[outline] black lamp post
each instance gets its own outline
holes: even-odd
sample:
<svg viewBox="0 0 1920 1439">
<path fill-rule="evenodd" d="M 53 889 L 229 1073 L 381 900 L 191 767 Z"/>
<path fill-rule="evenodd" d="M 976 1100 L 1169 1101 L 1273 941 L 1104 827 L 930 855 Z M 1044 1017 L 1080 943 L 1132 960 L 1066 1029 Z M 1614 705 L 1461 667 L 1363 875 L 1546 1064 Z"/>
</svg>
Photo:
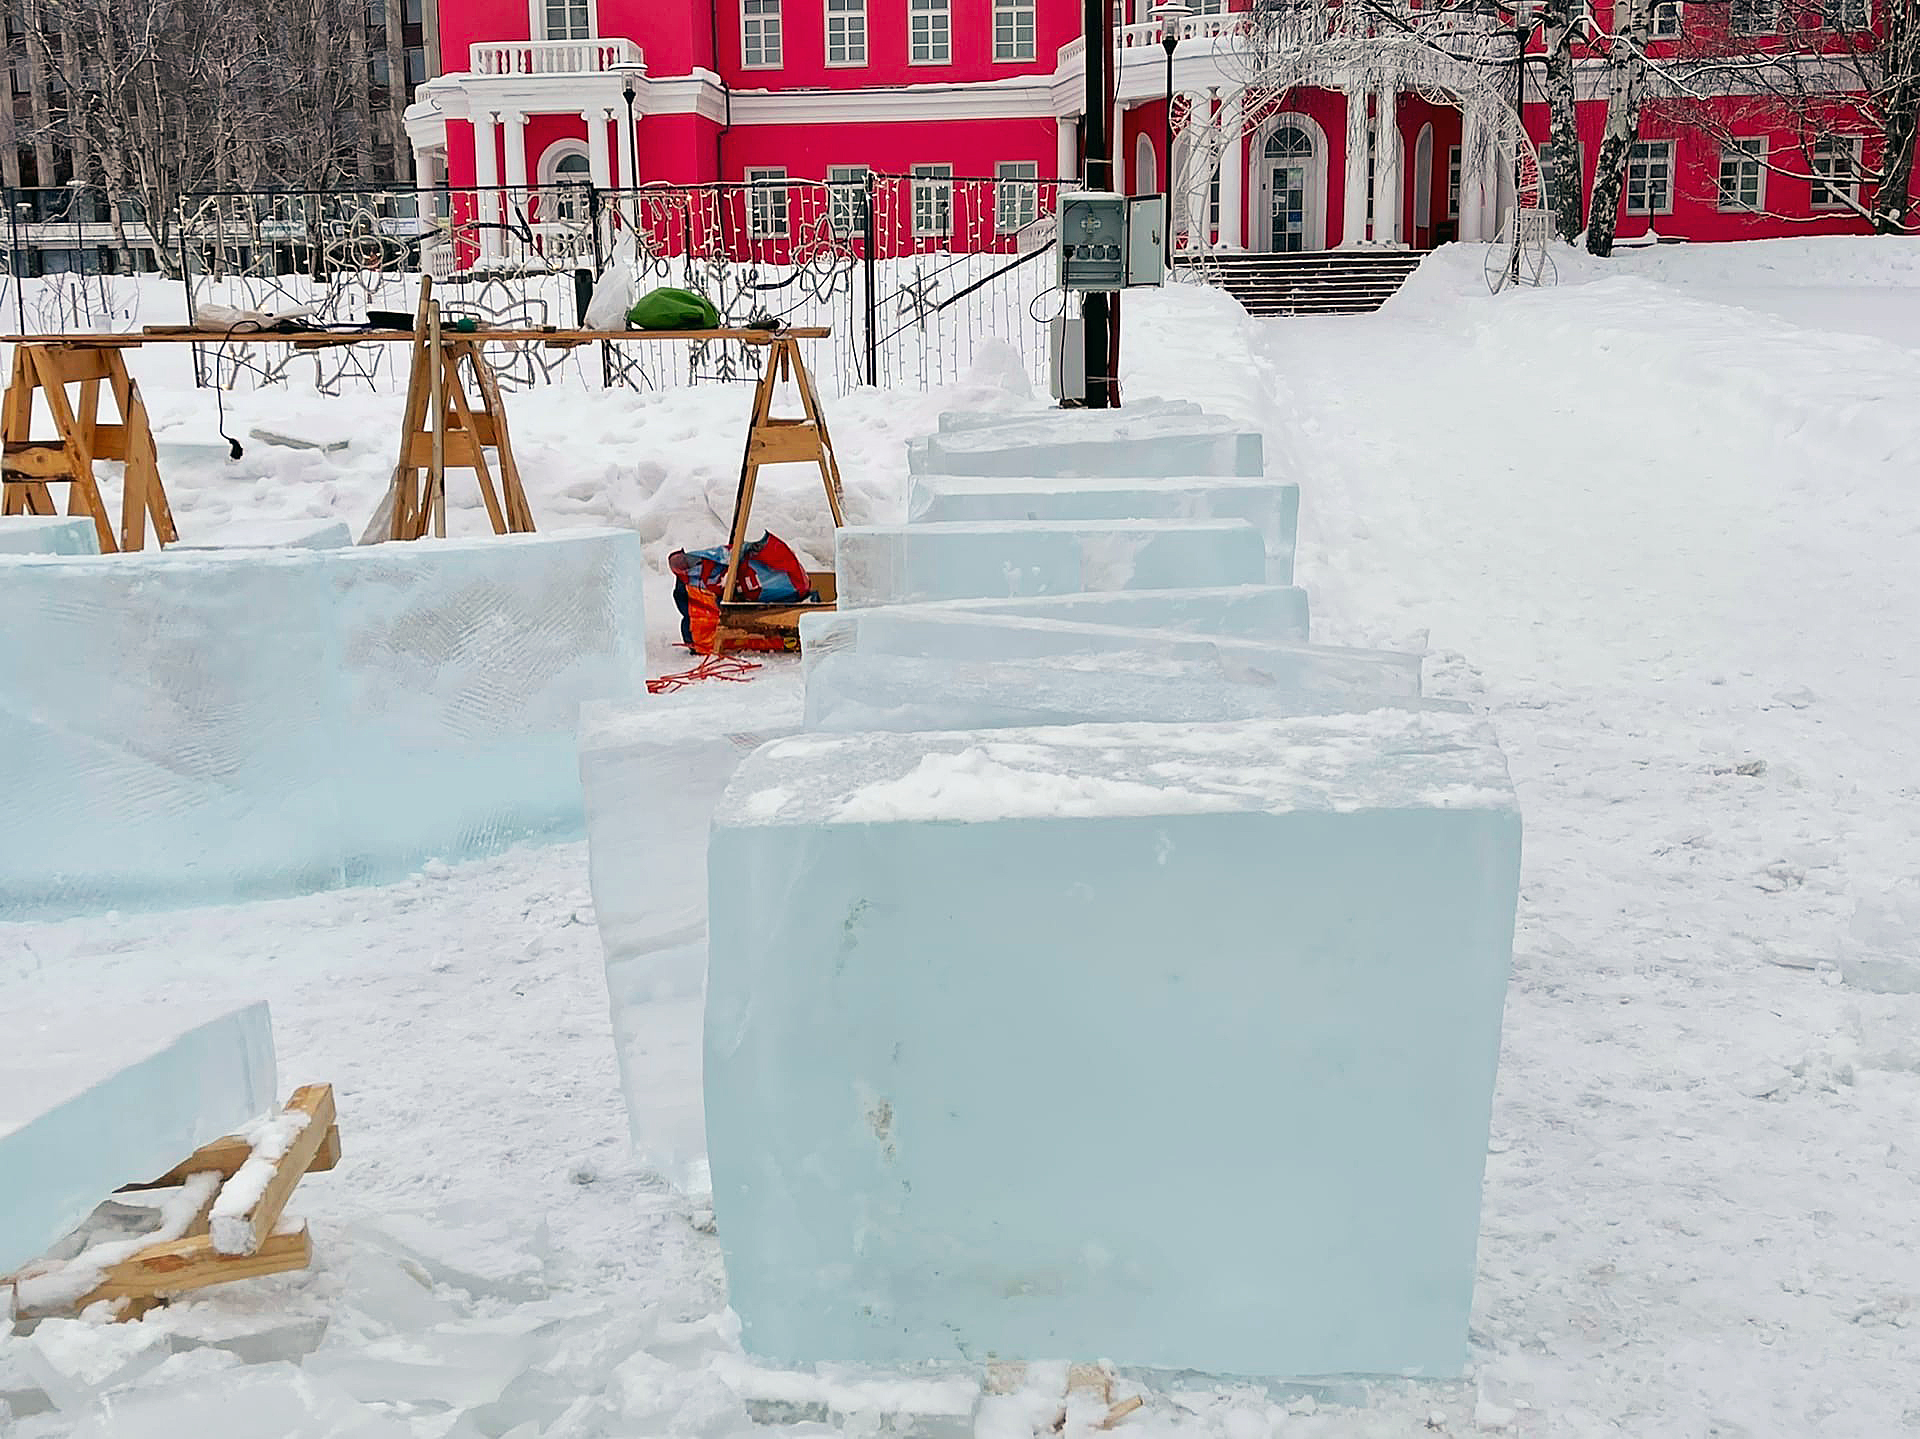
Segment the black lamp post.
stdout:
<svg viewBox="0 0 1920 1439">
<path fill-rule="evenodd" d="M 1166 76 L 1164 122 L 1164 153 L 1163 218 L 1164 262 L 1170 271 L 1172 262 L 1173 213 L 1171 191 L 1173 172 L 1173 128 L 1174 56 L 1181 37 L 1181 22 L 1193 12 L 1183 0 L 1166 0 L 1152 8 L 1151 16 L 1160 20 L 1162 27 L 1162 45 L 1166 58 Z"/>
<path fill-rule="evenodd" d="M 623 74 L 623 95 L 627 111 L 627 124 L 626 128 L 627 150 L 623 188 L 632 191 L 638 190 L 637 162 L 637 134 L 635 114 L 636 92 L 633 72 L 626 70 Z M 637 220 L 637 197 L 634 202 L 633 218 Z"/>
</svg>

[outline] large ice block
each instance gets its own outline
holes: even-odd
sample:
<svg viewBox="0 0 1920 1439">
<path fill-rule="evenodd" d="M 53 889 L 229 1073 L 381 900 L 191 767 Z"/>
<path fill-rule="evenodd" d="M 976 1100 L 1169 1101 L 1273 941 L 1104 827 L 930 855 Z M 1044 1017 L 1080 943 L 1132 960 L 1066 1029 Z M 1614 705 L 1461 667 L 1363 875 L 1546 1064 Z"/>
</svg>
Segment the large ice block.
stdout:
<svg viewBox="0 0 1920 1439">
<path fill-rule="evenodd" d="M 1107 411 L 1024 408 L 998 411 L 947 411 L 938 416 L 938 430 L 943 433 L 975 432 L 1012 426 L 1029 427 L 1043 425 L 1055 434 L 1070 437 L 1081 435 L 1104 435 L 1113 422 L 1113 415 Z M 1199 416 L 1205 413 L 1200 404 L 1185 400 L 1155 398 L 1130 403 L 1125 407 L 1127 420 L 1136 422 L 1147 417 Z"/>
<path fill-rule="evenodd" d="M 171 546 L 175 550 L 255 549 L 262 548 L 323 549 L 344 548 L 354 544 L 352 533 L 344 520 L 316 519 L 245 521 L 227 524 L 207 537 Z"/>
<path fill-rule="evenodd" d="M 10 1014 L 8 1044 L 0 1050 L 0 1276 L 44 1254 L 121 1186 L 163 1175 L 202 1146 L 275 1107 L 277 1078 L 269 1006 L 258 1003 L 182 1026 L 148 1010 L 125 1016 L 103 1010 L 51 1027 L 26 1014 Z"/>
<path fill-rule="evenodd" d="M 1042 417 L 1023 424 L 943 432 L 911 441 L 908 449 L 910 474 L 999 476 L 1013 478 L 1086 476 L 1108 478 L 1220 475 L 1261 476 L 1264 472 L 1262 436 L 1226 419 L 1203 415 L 1150 415 L 1130 419 L 1126 411 L 1108 411 L 1086 428 L 1061 429 L 1055 421 Z"/>
<path fill-rule="evenodd" d="M 807 674 L 805 728 L 828 732 L 970 730 L 1091 723 L 1200 723 L 1268 717 L 1323 714 L 1392 707 L 1432 708 L 1465 713 L 1468 706 L 1451 702 L 1348 693 L 1332 695 L 1248 679 L 1232 680 L 1211 661 L 1170 661 L 1146 672 L 1128 667 L 1131 656 L 1113 656 L 1110 663 L 1090 663 L 1085 657 L 1046 661 L 959 661 L 840 651 L 823 657 Z"/>
<path fill-rule="evenodd" d="M 574 738 L 580 702 L 638 694 L 645 677 L 641 542 L 630 531 L 590 532 L 323 550 L 134 554 L 103 563 L 77 559 L 0 559 L 0 754 L 0 918 L 242 899 L 394 876 L 430 857 L 461 859 L 539 834 L 578 832 L 582 815 Z"/>
<path fill-rule="evenodd" d="M 839 605 L 842 609 L 949 599 L 1034 597 L 1041 595 L 1262 583 L 1267 565 L 1260 533 L 1243 521 L 1076 521 L 1043 523 L 930 524 L 843 527 L 836 533 L 836 565 Z"/>
<path fill-rule="evenodd" d="M 89 517 L 24 516 L 0 516 L 0 555 L 96 555 L 100 553 L 97 528 Z"/>
<path fill-rule="evenodd" d="M 618 1062 L 634 1148 L 642 1161 L 687 1193 L 708 1189 L 700 1072 L 700 1016 L 706 964 L 706 837 L 714 808 L 739 763 L 760 744 L 799 729 L 802 698 L 796 676 L 775 671 L 758 676 L 747 705 L 732 685 L 585 707 L 580 725 L 579 764 L 585 799 L 590 879 L 604 956 Z"/>
<path fill-rule="evenodd" d="M 1309 628 L 1309 604 L 1306 590 L 1293 586 L 1243 585 L 1166 589 L 1148 589 L 993 599 L 976 599 L 929 602 L 928 609 L 989 617 L 1028 618 L 1078 624 L 1108 625 L 1134 629 L 1165 629 L 1185 633 L 1285 642 L 1305 642 Z M 854 627 L 871 610 L 849 611 Z"/>
<path fill-rule="evenodd" d="M 937 734 L 802 736 L 759 750 L 734 779 L 716 817 L 706 1044 L 707 1110 L 717 1224 L 746 1349 L 780 1363 L 1066 1358 L 1229 1375 L 1457 1374 L 1466 1356 L 1481 1178 L 1517 892 L 1521 828 L 1501 755 L 1489 731 L 1471 716 L 1383 710 L 1365 715 L 1198 726 L 1133 725 Z"/>
<path fill-rule="evenodd" d="M 1275 480 L 1236 478 L 1181 478 L 1158 480 L 1009 480 L 973 477 L 923 475 L 914 477 L 909 494 L 909 522 L 1063 521 L 1092 519 L 1245 520 L 1261 532 L 1268 558 L 1267 581 L 1282 585 L 1292 583 L 1299 502 L 1299 485 Z"/>
<path fill-rule="evenodd" d="M 803 618 L 801 636 L 810 671 L 831 654 L 845 652 L 981 661 L 1105 656 L 1130 658 L 1132 668 L 1173 660 L 1210 663 L 1229 679 L 1278 685 L 1333 700 L 1417 697 L 1421 692 L 1421 654 L 1309 645 L 1183 632 L 1165 628 L 1141 629 L 969 611 L 938 605 L 905 605 Z"/>
</svg>

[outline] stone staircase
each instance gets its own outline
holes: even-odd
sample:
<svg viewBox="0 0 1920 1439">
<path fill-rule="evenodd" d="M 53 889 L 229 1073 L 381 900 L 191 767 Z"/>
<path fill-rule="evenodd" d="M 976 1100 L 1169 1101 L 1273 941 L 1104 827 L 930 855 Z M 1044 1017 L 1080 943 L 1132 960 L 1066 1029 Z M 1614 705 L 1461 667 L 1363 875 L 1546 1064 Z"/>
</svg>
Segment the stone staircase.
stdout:
<svg viewBox="0 0 1920 1439">
<path fill-rule="evenodd" d="M 1424 257 L 1425 252 L 1404 250 L 1334 250 L 1313 252 L 1210 255 L 1176 263 L 1234 295 L 1253 316 L 1275 316 L 1301 314 L 1355 314 L 1376 312 L 1401 286 Z"/>
</svg>

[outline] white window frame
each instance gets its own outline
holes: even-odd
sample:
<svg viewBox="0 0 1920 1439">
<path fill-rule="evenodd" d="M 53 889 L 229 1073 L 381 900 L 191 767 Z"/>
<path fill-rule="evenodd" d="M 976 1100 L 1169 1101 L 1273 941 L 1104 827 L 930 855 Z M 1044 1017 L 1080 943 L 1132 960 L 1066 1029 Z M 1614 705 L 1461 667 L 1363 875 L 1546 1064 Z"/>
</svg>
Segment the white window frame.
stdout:
<svg viewBox="0 0 1920 1439">
<path fill-rule="evenodd" d="M 1684 27 L 1684 13 L 1682 0 L 1655 0 L 1652 12 L 1652 26 L 1649 38 L 1657 40 L 1681 39 Z"/>
<path fill-rule="evenodd" d="M 828 188 L 830 231 L 835 238 L 848 239 L 865 230 L 860 223 L 860 205 L 866 198 L 867 180 L 872 167 L 865 165 L 837 165 L 828 167 L 826 176 Z"/>
<path fill-rule="evenodd" d="M 830 68 L 860 68 L 869 65 L 869 32 L 867 0 L 823 0 L 825 16 L 825 64 Z M 836 25 L 840 31 L 841 58 L 835 59 Z"/>
<path fill-rule="evenodd" d="M 932 163 L 911 166 L 912 233 L 915 239 L 950 238 L 953 232 L 953 165 Z M 928 223 L 922 223 L 922 206 L 923 196 L 927 203 Z"/>
<path fill-rule="evenodd" d="M 575 40 L 598 38 L 596 0 L 585 0 L 586 22 L 586 33 L 579 36 L 553 34 L 548 23 L 549 0 L 529 0 L 534 35 L 542 40 Z M 579 7 L 570 3 L 562 7 L 570 10 Z"/>
<path fill-rule="evenodd" d="M 1626 214 L 1647 216 L 1668 215 L 1672 214 L 1675 183 L 1675 142 L 1671 140 L 1635 141 L 1630 151 L 1624 189 Z M 1649 183 L 1652 174 L 1651 165 L 1657 155 L 1662 156 L 1664 167 L 1664 191 L 1660 205 L 1654 206 L 1648 203 Z M 1636 165 L 1641 168 L 1641 201 L 1637 206 L 1634 197 Z"/>
<path fill-rule="evenodd" d="M 1576 140 L 1574 161 L 1580 189 L 1582 213 L 1586 209 L 1585 158 L 1586 152 L 1584 142 Z M 1545 162 L 1547 154 L 1552 148 L 1550 142 L 1540 150 L 1541 168 L 1541 202 L 1543 208 L 1553 209 L 1553 200 L 1548 182 L 1548 167 Z"/>
<path fill-rule="evenodd" d="M 1030 62 L 1037 59 L 1038 26 L 1038 0 L 994 0 L 992 20 L 993 28 L 993 57 L 996 63 L 1013 63 Z M 1003 44 L 1003 21 L 1011 34 Z M 1026 33 L 1025 44 L 1021 45 L 1021 28 L 1024 23 Z"/>
<path fill-rule="evenodd" d="M 952 64 L 952 25 L 951 0 L 908 0 L 909 9 L 908 44 L 909 64 L 916 66 L 947 65 Z"/>
<path fill-rule="evenodd" d="M 784 61 L 784 29 L 782 7 L 783 0 L 740 0 L 741 65 L 743 69 L 758 70 L 782 69 Z"/>
<path fill-rule="evenodd" d="M 1758 213 L 1764 208 L 1767 170 L 1767 142 L 1765 137 L 1731 137 L 1721 143 L 1716 179 L 1716 209 L 1722 213 Z M 1726 181 L 1729 159 L 1740 156 L 1739 169 L 1749 172 L 1753 183 L 1754 198 L 1751 204 L 1734 194 L 1731 199 Z M 1739 183 L 1739 188 L 1744 188 L 1744 177 Z"/>
<path fill-rule="evenodd" d="M 1003 237 L 1014 235 L 1038 219 L 1038 197 L 1039 165 L 1033 161 L 1009 161 L 997 163 L 995 169 L 995 231 Z"/>
<path fill-rule="evenodd" d="M 748 186 L 748 238 L 755 240 L 780 240 L 790 237 L 790 194 L 789 177 L 785 167 L 748 167 L 745 171 L 745 179 Z"/>
<path fill-rule="evenodd" d="M 1728 20 L 1729 33 L 1739 36 L 1762 36 L 1780 33 L 1780 0 L 1730 0 Z"/>
<path fill-rule="evenodd" d="M 540 157 L 537 167 L 540 191 L 546 199 L 541 208 L 543 218 L 560 221 L 577 221 L 585 218 L 589 205 L 584 189 L 592 184 L 589 149 L 585 142 L 569 138 L 554 142 Z M 566 179 L 562 179 L 561 162 L 572 159 L 588 161 L 588 171 L 574 172 Z"/>
<path fill-rule="evenodd" d="M 1463 173 L 1462 145 L 1448 146 L 1447 158 L 1446 219 L 1455 220 L 1459 219 Z"/>
<path fill-rule="evenodd" d="M 1812 175 L 1809 199 L 1811 209 L 1822 212 L 1846 212 L 1857 208 L 1860 188 L 1859 169 L 1861 142 L 1857 137 L 1826 137 L 1813 145 L 1809 154 L 1809 167 Z M 1844 153 L 1846 180 L 1822 179 L 1822 174 L 1833 175 L 1841 172 L 1822 170 L 1821 151 L 1830 151 L 1837 157 Z M 1831 198 L 1824 199 L 1816 198 L 1823 189 Z"/>
</svg>

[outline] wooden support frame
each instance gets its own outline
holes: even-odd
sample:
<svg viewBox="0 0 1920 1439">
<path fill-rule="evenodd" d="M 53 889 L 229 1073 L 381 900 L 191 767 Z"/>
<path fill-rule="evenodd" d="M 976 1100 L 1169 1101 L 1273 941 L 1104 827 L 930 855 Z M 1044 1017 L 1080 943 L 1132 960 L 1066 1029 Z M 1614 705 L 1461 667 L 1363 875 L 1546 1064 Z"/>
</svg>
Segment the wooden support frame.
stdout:
<svg viewBox="0 0 1920 1439">
<path fill-rule="evenodd" d="M 181 1187 L 197 1177 L 213 1176 L 217 1180 L 180 1235 L 148 1244 L 128 1256 L 106 1265 L 91 1289 L 69 1305 L 46 1309 L 27 1308 L 19 1317 L 36 1318 L 76 1313 L 104 1300 L 115 1303 L 119 1321 L 138 1319 L 170 1295 L 239 1280 L 305 1268 L 311 1263 L 312 1245 L 306 1226 L 282 1223 L 285 1206 L 302 1176 L 336 1167 L 341 1154 L 332 1087 L 314 1084 L 297 1089 L 282 1113 L 302 1115 L 304 1124 L 278 1154 L 268 1157 L 244 1136 L 228 1136 L 207 1144 L 158 1179 L 123 1186 L 122 1193 Z M 247 1202 L 233 1215 L 220 1215 L 220 1197 L 236 1178 L 263 1167 L 267 1170 L 265 1183 L 247 1187 Z M 17 1284 L 27 1278 L 25 1272 L 10 1279 Z"/>
<path fill-rule="evenodd" d="M 164 546 L 178 538 L 159 470 L 147 407 L 127 369 L 123 350 L 51 342 L 16 344 L 11 377 L 0 410 L 0 515 L 56 515 L 51 485 L 68 485 L 67 514 L 91 517 L 102 554 L 144 549 L 150 525 L 155 540 Z M 117 536 L 93 468 L 96 461 L 123 462 L 121 521 Z M 36 439 L 32 431 L 36 395 L 43 396 L 58 436 Z M 119 418 L 114 424 L 99 422 L 102 385 L 109 389 Z"/>
<path fill-rule="evenodd" d="M 438 302 L 432 298 L 432 279 L 425 277 L 417 312 L 399 453 L 389 494 L 373 524 L 377 533 L 385 519 L 385 538 L 404 540 L 446 535 L 446 473 L 449 468 L 472 469 L 495 534 L 532 533 L 536 529 L 512 447 L 499 383 L 483 353 L 484 336 L 445 331 Z M 485 450 L 494 449 L 500 473 L 498 490 Z M 469 395 L 463 373 L 471 376 L 474 398 Z"/>
<path fill-rule="evenodd" d="M 780 332 L 771 339 L 767 361 L 755 391 L 728 544 L 728 560 L 715 643 L 716 653 L 747 639 L 774 636 L 795 644 L 801 616 L 833 610 L 837 598 L 836 577 L 833 571 L 809 572 L 815 599 L 799 604 L 744 603 L 736 600 L 743 554 L 750 533 L 751 513 L 760 468 L 768 464 L 811 463 L 818 467 L 835 530 L 844 525 L 841 476 L 817 390 L 800 354 L 797 336 Z M 776 390 L 782 380 L 790 380 L 799 392 L 802 414 L 796 418 L 777 418 L 773 413 Z"/>
</svg>

